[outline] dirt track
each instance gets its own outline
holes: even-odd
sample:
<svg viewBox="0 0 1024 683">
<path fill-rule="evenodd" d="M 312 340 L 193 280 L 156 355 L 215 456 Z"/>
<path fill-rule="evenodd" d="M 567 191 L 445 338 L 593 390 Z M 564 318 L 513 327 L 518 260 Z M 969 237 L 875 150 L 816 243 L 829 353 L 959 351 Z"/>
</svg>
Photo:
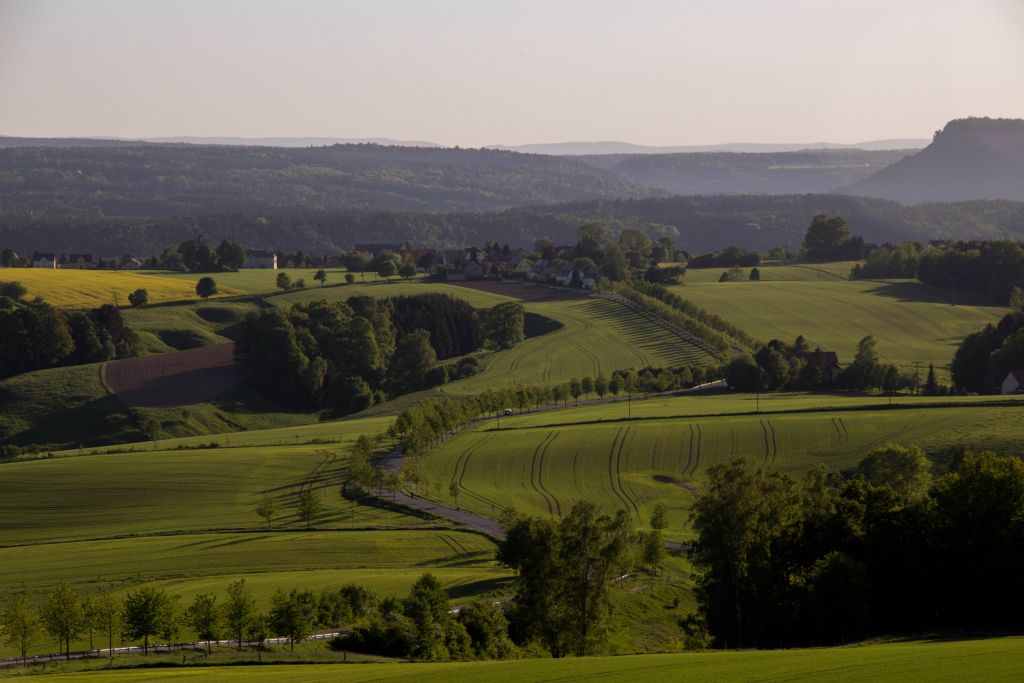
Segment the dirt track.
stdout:
<svg viewBox="0 0 1024 683">
<path fill-rule="evenodd" d="M 233 356 L 235 344 L 219 344 L 189 350 L 110 362 L 103 367 L 104 384 L 128 407 L 173 407 L 211 401 L 232 388 L 241 378 Z"/>
</svg>

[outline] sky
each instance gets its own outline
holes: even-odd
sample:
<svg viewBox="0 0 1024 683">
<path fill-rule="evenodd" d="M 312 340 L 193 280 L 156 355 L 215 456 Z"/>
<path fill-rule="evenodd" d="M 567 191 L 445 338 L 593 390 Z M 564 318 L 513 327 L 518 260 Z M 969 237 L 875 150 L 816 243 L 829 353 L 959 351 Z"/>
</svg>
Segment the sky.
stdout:
<svg viewBox="0 0 1024 683">
<path fill-rule="evenodd" d="M 902 137 L 927 138 L 949 120 L 966 116 L 1024 117 L 1024 0 L 334 0 L 0 0 L 0 136 L 94 136 L 389 137 L 464 146 L 610 140 L 656 145 L 743 142 L 851 142 Z"/>
</svg>

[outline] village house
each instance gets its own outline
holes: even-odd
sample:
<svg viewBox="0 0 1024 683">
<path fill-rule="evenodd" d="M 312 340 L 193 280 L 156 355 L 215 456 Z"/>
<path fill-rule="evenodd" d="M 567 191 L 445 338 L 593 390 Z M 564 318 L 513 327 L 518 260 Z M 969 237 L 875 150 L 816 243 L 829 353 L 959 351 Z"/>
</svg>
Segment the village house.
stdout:
<svg viewBox="0 0 1024 683">
<path fill-rule="evenodd" d="M 1024 393 L 1024 370 L 1015 370 L 1007 374 L 1001 384 L 1001 394 L 1019 394 Z"/>
<path fill-rule="evenodd" d="M 276 270 L 278 267 L 278 258 L 276 252 L 265 250 L 246 250 L 246 258 L 244 267 L 250 269 L 271 269 Z"/>
<path fill-rule="evenodd" d="M 33 268 L 50 268 L 52 269 L 57 267 L 57 262 L 55 254 L 51 253 L 46 253 L 34 252 L 31 260 Z"/>
<path fill-rule="evenodd" d="M 473 261 L 465 262 L 462 266 L 450 270 L 446 272 L 446 278 L 455 281 L 460 281 L 478 279 L 482 279 L 488 275 L 487 267 L 484 264 Z"/>
</svg>

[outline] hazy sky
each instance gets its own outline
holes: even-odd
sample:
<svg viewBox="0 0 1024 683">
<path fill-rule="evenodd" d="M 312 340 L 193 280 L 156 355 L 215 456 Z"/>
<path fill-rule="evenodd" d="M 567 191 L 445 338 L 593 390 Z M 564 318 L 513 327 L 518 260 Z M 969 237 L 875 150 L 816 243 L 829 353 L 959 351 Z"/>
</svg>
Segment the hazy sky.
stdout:
<svg viewBox="0 0 1024 683">
<path fill-rule="evenodd" d="M 643 144 L 696 144 L 745 141 L 769 142 L 854 141 L 894 137 L 927 137 L 949 119 L 970 115 L 1024 117 L 1024 0 L 398 0 L 269 2 L 256 0 L 0 0 L 0 134 L 27 136 L 161 136 L 184 135 L 382 137 L 420 139 L 466 146 L 578 140 L 623 140 Z"/>
</svg>

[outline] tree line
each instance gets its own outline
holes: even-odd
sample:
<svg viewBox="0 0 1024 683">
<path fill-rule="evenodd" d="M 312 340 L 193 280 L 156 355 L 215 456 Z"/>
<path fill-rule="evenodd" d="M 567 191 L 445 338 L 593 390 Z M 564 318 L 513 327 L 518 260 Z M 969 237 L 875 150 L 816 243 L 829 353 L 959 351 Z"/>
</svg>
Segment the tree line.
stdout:
<svg viewBox="0 0 1024 683">
<path fill-rule="evenodd" d="M 926 245 L 919 242 L 907 242 L 896 245 L 886 244 L 871 251 L 862 265 L 855 266 L 851 274 L 852 278 L 916 278 L 925 284 L 948 290 L 955 298 L 955 291 L 967 291 L 982 294 L 1001 305 L 1012 303 L 1015 295 L 1018 302 L 1024 302 L 1024 250 L 1019 242 L 1005 240 L 991 241 L 949 241 L 939 245 Z"/>
<path fill-rule="evenodd" d="M 106 304 L 90 311 L 66 311 L 56 308 L 39 298 L 31 301 L 25 300 L 26 289 L 18 282 L 0 282 L 0 377 L 57 366 L 90 363 L 129 357 L 137 353 L 137 338 L 125 325 L 120 312 L 116 307 Z"/>
<path fill-rule="evenodd" d="M 955 353 L 950 367 L 954 385 L 961 391 L 975 393 L 999 393 L 1000 384 L 1009 372 L 1024 368 L 1024 311 L 1017 309 L 1006 315 L 995 325 L 989 324 L 983 329 L 967 336 L 959 345 Z"/>
<path fill-rule="evenodd" d="M 248 315 L 240 325 L 235 355 L 255 386 L 271 393 L 287 405 L 307 409 L 326 408 L 340 414 L 356 412 L 392 396 L 436 386 L 448 380 L 449 370 L 441 361 L 477 351 L 484 345 L 505 349 L 523 339 L 523 313 L 521 304 L 504 304 L 485 312 L 483 326 L 478 313 L 466 302 L 447 295 L 427 294 L 389 299 L 355 296 L 342 303 L 321 301 L 291 306 L 287 311 L 271 307 Z M 461 362 L 453 368 L 453 374 L 464 375 L 474 364 Z"/>
<path fill-rule="evenodd" d="M 1019 457 L 958 451 L 948 471 L 933 480 L 931 463 L 918 447 L 887 445 L 868 454 L 851 470 L 828 474 L 821 466 L 799 481 L 784 473 L 755 469 L 749 460 L 740 459 L 708 468 L 708 483 L 694 504 L 691 521 L 698 537 L 690 557 L 695 568 L 698 613 L 682 624 L 693 641 L 723 648 L 765 648 L 833 645 L 881 635 L 971 630 L 1020 630 L 1024 595 L 1017 587 L 1024 567 L 1024 463 Z"/>
<path fill-rule="evenodd" d="M 224 239 L 242 244 L 275 245 L 288 252 L 339 253 L 360 242 L 388 242 L 400 244 L 409 239 L 438 248 L 480 244 L 490 239 L 526 248 L 541 234 L 550 237 L 557 244 L 572 244 L 577 238 L 577 228 L 584 223 L 601 220 L 616 231 L 631 227 L 655 234 L 667 226 L 686 236 L 686 249 L 693 254 L 722 250 L 730 245 L 765 252 L 779 244 L 797 248 L 805 236 L 809 217 L 823 213 L 845 217 L 867 241 L 928 240 L 956 234 L 965 239 L 993 239 L 1024 235 L 1024 203 L 1005 201 L 984 201 L 903 205 L 891 201 L 835 195 L 736 195 L 728 196 L 696 196 L 584 202 L 486 212 L 429 212 L 346 207 L 313 210 L 278 204 L 267 210 L 238 211 L 229 209 L 176 211 L 170 215 L 136 209 L 127 217 L 68 209 L 31 213 L 6 213 L 0 217 L 0 243 L 26 253 L 48 244 L 61 244 L 74 251 L 108 254 L 158 254 L 170 244 L 178 244 L 200 229 L 213 243 Z"/>
<path fill-rule="evenodd" d="M 905 389 L 919 390 L 919 378 L 914 373 L 900 373 L 898 366 L 881 362 L 875 338 L 869 335 L 859 340 L 853 360 L 841 369 L 838 365 L 830 365 L 831 354 L 825 354 L 819 349 L 812 352 L 804 337 L 800 334 L 791 345 L 775 339 L 759 347 L 753 354 L 738 355 L 726 364 L 723 373 L 730 387 L 746 392 L 761 391 L 834 389 L 858 391 L 877 389 L 889 392 Z M 928 386 L 931 393 L 939 394 L 941 390 L 935 383 L 934 367 L 930 367 Z"/>
</svg>

